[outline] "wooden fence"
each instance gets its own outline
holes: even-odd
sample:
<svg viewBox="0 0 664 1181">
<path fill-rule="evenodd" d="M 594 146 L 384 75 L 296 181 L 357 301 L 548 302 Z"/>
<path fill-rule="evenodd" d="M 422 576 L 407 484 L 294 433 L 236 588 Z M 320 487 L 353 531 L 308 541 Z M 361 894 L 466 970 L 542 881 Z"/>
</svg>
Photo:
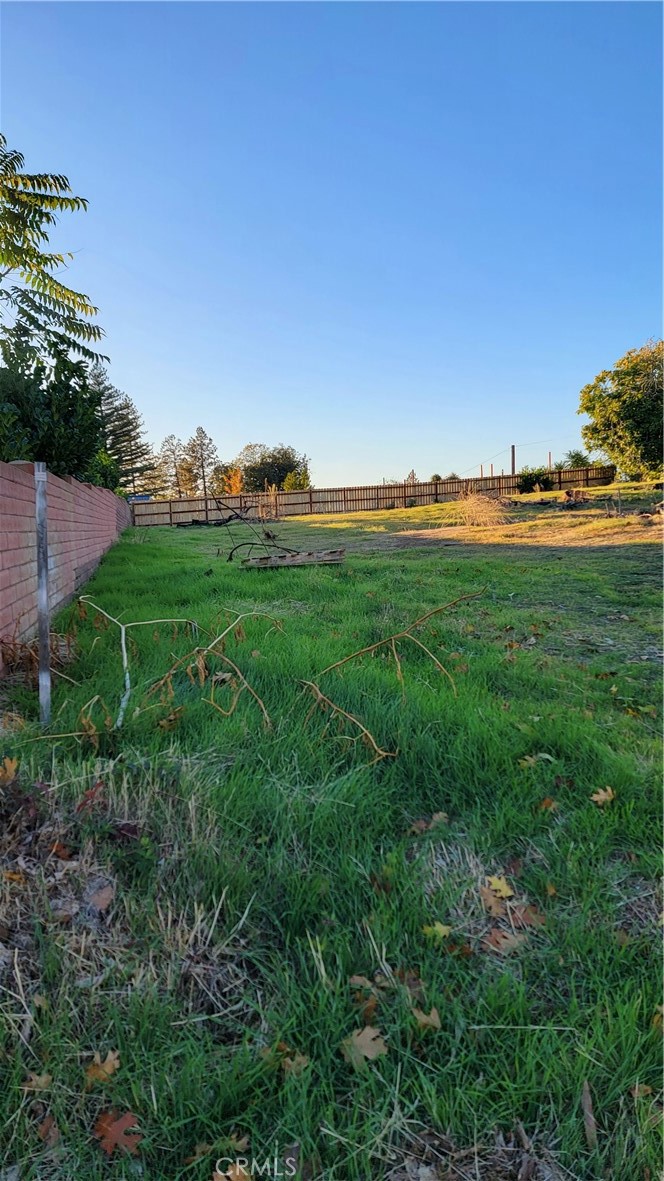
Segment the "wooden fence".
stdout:
<svg viewBox="0 0 664 1181">
<path fill-rule="evenodd" d="M 360 512 L 420 506 L 452 499 L 469 489 L 502 496 L 516 494 L 520 475 L 493 477 L 324 489 L 271 493 L 247 493 L 223 497 L 224 503 L 233 509 L 247 513 L 251 517 L 267 519 L 296 515 Z M 133 523 L 138 526 L 189 524 L 192 520 L 211 523 L 228 515 L 213 497 L 136 502 L 132 505 Z M 595 466 L 581 469 L 549 472 L 556 489 L 608 484 L 615 478 L 615 468 Z"/>
</svg>

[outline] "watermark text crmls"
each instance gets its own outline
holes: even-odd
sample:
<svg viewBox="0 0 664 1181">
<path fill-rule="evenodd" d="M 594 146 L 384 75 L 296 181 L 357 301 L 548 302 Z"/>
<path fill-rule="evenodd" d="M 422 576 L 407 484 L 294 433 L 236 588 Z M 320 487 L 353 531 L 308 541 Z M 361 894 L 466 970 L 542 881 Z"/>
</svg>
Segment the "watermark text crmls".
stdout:
<svg viewBox="0 0 664 1181">
<path fill-rule="evenodd" d="M 213 1181 L 241 1181 L 252 1178 L 266 1178 L 272 1181 L 294 1177 L 297 1172 L 297 1157 L 291 1152 L 286 1152 L 283 1156 L 277 1149 L 273 1154 L 266 1156 L 251 1156 L 221 1157 L 216 1161 L 215 1172 L 213 1176 Z"/>
</svg>

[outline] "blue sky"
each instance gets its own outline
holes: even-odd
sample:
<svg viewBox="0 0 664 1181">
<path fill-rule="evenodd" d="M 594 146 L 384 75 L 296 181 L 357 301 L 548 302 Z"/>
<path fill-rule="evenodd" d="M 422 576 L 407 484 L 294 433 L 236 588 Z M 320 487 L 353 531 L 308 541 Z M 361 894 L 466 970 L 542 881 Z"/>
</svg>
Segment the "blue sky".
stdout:
<svg viewBox="0 0 664 1181">
<path fill-rule="evenodd" d="M 470 3 L 425 4 L 6 3 L 2 5 L 2 128 L 32 169 L 64 172 L 90 203 L 89 213 L 64 220 L 57 243 L 77 251 L 69 279 L 99 304 L 112 380 L 136 400 L 153 442 L 172 432 L 187 437 L 199 423 L 213 435 L 221 456 L 230 460 L 247 441 L 288 442 L 310 455 L 315 484 L 354 483 L 469 470 L 516 442 L 520 463 L 536 463 L 579 443 L 578 390 L 626 350 L 661 332 L 661 9 L 650 3 Z M 494 462 L 509 469 L 505 451 Z"/>
</svg>

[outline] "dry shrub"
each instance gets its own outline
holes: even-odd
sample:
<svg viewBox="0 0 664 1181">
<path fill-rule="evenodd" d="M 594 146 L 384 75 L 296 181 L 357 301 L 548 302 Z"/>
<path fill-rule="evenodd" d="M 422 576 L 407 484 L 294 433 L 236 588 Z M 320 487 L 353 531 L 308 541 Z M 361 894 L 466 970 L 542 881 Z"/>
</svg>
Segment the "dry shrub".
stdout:
<svg viewBox="0 0 664 1181">
<path fill-rule="evenodd" d="M 498 499 L 469 489 L 460 495 L 455 505 L 455 516 L 458 523 L 468 526 L 487 527 L 507 524 L 510 519 L 503 506 Z"/>
</svg>

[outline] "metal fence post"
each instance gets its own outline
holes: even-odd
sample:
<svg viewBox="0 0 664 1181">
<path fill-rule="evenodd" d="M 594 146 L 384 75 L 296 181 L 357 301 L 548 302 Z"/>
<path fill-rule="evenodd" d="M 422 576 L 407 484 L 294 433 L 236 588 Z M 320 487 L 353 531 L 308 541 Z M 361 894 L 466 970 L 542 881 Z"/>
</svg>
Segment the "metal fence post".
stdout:
<svg viewBox="0 0 664 1181">
<path fill-rule="evenodd" d="M 46 463 L 36 462 L 34 466 L 35 494 L 35 510 L 37 545 L 37 591 L 39 672 L 38 676 L 41 725 L 47 726 L 50 722 L 51 704 L 50 633 L 48 570 L 47 484 Z"/>
</svg>

